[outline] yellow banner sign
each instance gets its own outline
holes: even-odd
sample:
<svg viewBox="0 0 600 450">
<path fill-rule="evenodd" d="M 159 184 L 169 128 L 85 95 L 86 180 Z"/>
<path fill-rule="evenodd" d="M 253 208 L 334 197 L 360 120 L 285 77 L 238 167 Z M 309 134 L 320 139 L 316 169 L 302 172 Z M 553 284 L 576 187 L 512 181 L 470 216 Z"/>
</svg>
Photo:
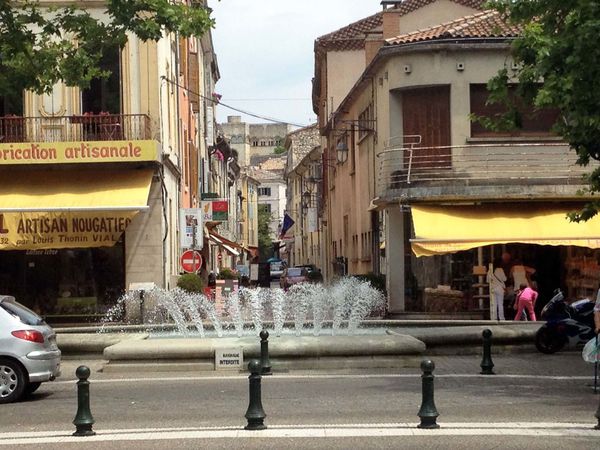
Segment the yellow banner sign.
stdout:
<svg viewBox="0 0 600 450">
<path fill-rule="evenodd" d="M 70 142 L 22 143 L 8 143 L 0 144 L 0 165 L 48 164 L 65 163 L 91 163 L 156 161 L 158 157 L 158 142 L 154 140 L 136 140 L 132 141 L 92 141 Z"/>
<path fill-rule="evenodd" d="M 38 250 L 68 248 L 111 247 L 118 241 L 137 211 L 107 211 L 105 212 L 48 212 L 32 213 L 28 212 L 16 213 L 0 213 L 0 250 Z"/>
</svg>

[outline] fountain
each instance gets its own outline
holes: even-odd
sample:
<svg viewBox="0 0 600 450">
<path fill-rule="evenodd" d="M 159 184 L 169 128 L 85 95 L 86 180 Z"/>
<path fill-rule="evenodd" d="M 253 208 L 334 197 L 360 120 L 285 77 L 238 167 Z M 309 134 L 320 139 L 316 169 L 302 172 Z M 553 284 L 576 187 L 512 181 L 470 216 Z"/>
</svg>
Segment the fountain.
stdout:
<svg viewBox="0 0 600 450">
<path fill-rule="evenodd" d="M 106 316 L 97 335 L 99 340 L 105 340 L 110 343 L 103 348 L 104 359 L 108 360 L 107 370 L 124 365 L 129 370 L 141 361 L 151 363 L 153 367 L 182 364 L 188 367 L 195 364 L 196 370 L 212 370 L 215 366 L 214 359 L 217 352 L 226 349 L 241 349 L 245 358 L 257 357 L 260 352 L 258 334 L 264 329 L 269 331 L 271 358 L 278 368 L 357 367 L 393 367 L 404 366 L 410 358 L 425 351 L 424 343 L 408 335 L 386 332 L 386 321 L 370 319 L 382 318 L 385 301 L 383 293 L 373 288 L 369 282 L 350 277 L 340 279 L 331 285 L 303 283 L 292 286 L 289 290 L 254 288 L 242 288 L 214 301 L 199 293 L 191 294 L 180 289 L 166 290 L 158 288 L 144 292 L 142 305 L 140 291 L 129 291 Z"/>
<path fill-rule="evenodd" d="M 280 289 L 242 288 L 228 295 L 218 304 L 201 294 L 186 292 L 178 288 L 171 290 L 156 288 L 144 293 L 145 305 L 142 323 L 152 337 L 197 337 L 234 335 L 240 337 L 247 335 L 257 336 L 262 329 L 268 329 L 274 337 L 292 333 L 298 336 L 305 334 L 320 335 L 361 334 L 360 323 L 371 314 L 381 312 L 386 301 L 383 294 L 368 283 L 354 278 L 343 278 L 329 288 L 320 284 L 304 283 L 293 285 L 287 292 Z M 109 326 L 124 314 L 125 318 L 123 330 L 129 325 L 140 322 L 140 316 L 132 317 L 131 311 L 139 311 L 139 291 L 130 291 L 120 298 L 117 305 L 105 316 L 100 332 L 115 331 L 115 326 Z M 294 325 L 290 328 L 285 326 L 288 322 Z M 325 327 L 328 318 L 331 326 Z"/>
</svg>

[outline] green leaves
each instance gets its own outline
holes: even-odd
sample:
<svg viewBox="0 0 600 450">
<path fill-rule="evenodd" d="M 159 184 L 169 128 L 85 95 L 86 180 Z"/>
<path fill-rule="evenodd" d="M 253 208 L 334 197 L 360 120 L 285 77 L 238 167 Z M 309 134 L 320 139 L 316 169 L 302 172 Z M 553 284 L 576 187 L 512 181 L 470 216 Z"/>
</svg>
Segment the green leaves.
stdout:
<svg viewBox="0 0 600 450">
<path fill-rule="evenodd" d="M 115 45 L 123 47 L 127 41 L 127 33 L 133 33 L 144 41 L 151 40 L 157 41 L 172 32 L 184 37 L 201 36 L 215 24 L 208 8 L 201 6 L 189 6 L 184 3 L 172 3 L 168 0 L 108 0 L 104 18 L 100 20 L 78 5 L 58 8 L 43 8 L 35 1 L 28 0 L 18 3 L 0 0 L 0 95 L 27 89 L 40 93 L 51 91 L 54 84 L 62 80 L 69 86 L 87 87 L 92 78 L 109 75 L 97 68 L 104 50 Z"/>
<path fill-rule="evenodd" d="M 520 93 L 524 100 L 538 107 L 557 108 L 560 112 L 560 117 L 554 128 L 577 152 L 579 163 L 585 165 L 593 158 L 600 158 L 600 46 L 597 41 L 600 34 L 600 3 L 596 0 L 492 0 L 490 5 L 500 11 L 511 22 L 522 26 L 524 32 L 512 44 L 512 56 L 521 68 L 515 72 L 515 77 L 520 84 Z M 505 68 L 488 84 L 495 98 L 501 99 L 505 92 L 502 84 L 508 82 Z M 596 214 L 600 206 L 600 202 L 591 202 L 579 213 L 572 216 L 574 220 L 586 220 Z M 590 185 L 587 194 L 600 193 L 600 172 L 596 169 L 587 179 Z M 531 86 L 541 81 L 544 85 L 532 90 Z"/>
</svg>

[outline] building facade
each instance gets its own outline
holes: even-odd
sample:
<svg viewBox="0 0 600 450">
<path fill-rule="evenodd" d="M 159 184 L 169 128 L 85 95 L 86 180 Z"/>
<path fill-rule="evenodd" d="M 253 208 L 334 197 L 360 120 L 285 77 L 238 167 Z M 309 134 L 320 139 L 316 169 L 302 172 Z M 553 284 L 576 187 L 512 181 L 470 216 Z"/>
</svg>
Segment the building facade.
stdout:
<svg viewBox="0 0 600 450">
<path fill-rule="evenodd" d="M 320 185 L 322 179 L 320 171 L 321 161 L 321 151 L 318 127 L 313 125 L 308 127 L 302 128 L 288 134 L 285 141 L 285 146 L 287 150 L 287 160 L 285 172 L 285 177 L 287 188 L 287 203 L 286 212 L 295 223 L 283 237 L 286 259 L 290 266 L 305 264 L 321 265 L 320 244 L 320 222 L 318 218 Z"/>
<path fill-rule="evenodd" d="M 101 316 L 114 305 L 121 294 L 139 283 L 149 283 L 166 289 L 174 287 L 180 271 L 179 258 L 181 254 L 179 208 L 200 207 L 201 192 L 210 192 L 219 182 L 224 163 L 215 160 L 212 150 L 216 141 L 215 102 L 200 97 L 210 97 L 219 74 L 210 33 L 201 38 L 179 39 L 173 35 L 156 42 L 143 42 L 132 35 L 123 49 L 115 48 L 104 55 L 102 68 L 111 71 L 109 79 L 93 80 L 87 90 L 58 83 L 50 93 L 42 95 L 25 92 L 2 97 L 0 116 L 0 172 L 5 188 L 0 198 L 0 291 L 12 294 L 53 321 L 88 321 Z M 92 16 L 101 17 L 105 9 L 93 3 L 88 8 Z"/>
<path fill-rule="evenodd" d="M 271 240 L 275 242 L 279 241 L 279 235 L 286 207 L 286 185 L 282 176 L 274 172 L 252 167 L 249 170 L 253 177 L 261 183 L 258 189 L 258 203 L 259 207 L 266 209 L 270 215 L 269 229 Z"/>
<path fill-rule="evenodd" d="M 326 151 L 323 160 L 336 162 L 324 166 L 326 234 L 324 246 L 332 273 L 342 261 L 350 274 L 378 272 L 387 274 L 388 312 L 420 311 L 449 314 L 467 311 L 483 312 L 491 306 L 485 278 L 491 264 L 503 265 L 510 279 L 514 266 L 534 267 L 541 298 L 547 301 L 555 288 L 562 287 L 574 298 L 589 295 L 597 286 L 597 251 L 600 228 L 596 220 L 583 224 L 568 223 L 566 212 L 580 208 L 586 197 L 577 196 L 585 169 L 576 164 L 576 156 L 551 128 L 557 112 L 520 109 L 521 127 L 503 133 L 487 130 L 472 117 L 492 117 L 503 110 L 487 104 L 486 82 L 505 66 L 511 71 L 510 43 L 520 31 L 504 23 L 496 12 L 482 10 L 481 2 L 469 1 L 406 1 L 379 14 L 380 23 L 366 32 L 359 22 L 351 26 L 357 41 L 362 39 L 366 58 L 363 70 L 335 109 L 324 110 L 325 87 L 334 82 L 326 72 L 316 70 L 315 105 Z"/>
</svg>

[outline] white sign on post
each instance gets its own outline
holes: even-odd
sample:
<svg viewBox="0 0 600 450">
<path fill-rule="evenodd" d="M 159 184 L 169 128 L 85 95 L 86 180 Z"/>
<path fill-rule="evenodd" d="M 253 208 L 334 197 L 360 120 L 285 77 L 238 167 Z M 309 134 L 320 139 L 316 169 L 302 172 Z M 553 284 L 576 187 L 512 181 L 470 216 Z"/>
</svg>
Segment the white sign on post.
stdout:
<svg viewBox="0 0 600 450">
<path fill-rule="evenodd" d="M 215 349 L 215 370 L 238 370 L 243 369 L 243 352 L 242 348 L 224 348 L 222 349 Z"/>
<path fill-rule="evenodd" d="M 201 210 L 198 208 L 192 208 L 188 209 L 180 209 L 180 244 L 182 249 L 196 249 L 201 250 L 203 247 L 203 224 Z M 194 231 L 195 233 L 195 239 L 194 236 Z"/>
</svg>

